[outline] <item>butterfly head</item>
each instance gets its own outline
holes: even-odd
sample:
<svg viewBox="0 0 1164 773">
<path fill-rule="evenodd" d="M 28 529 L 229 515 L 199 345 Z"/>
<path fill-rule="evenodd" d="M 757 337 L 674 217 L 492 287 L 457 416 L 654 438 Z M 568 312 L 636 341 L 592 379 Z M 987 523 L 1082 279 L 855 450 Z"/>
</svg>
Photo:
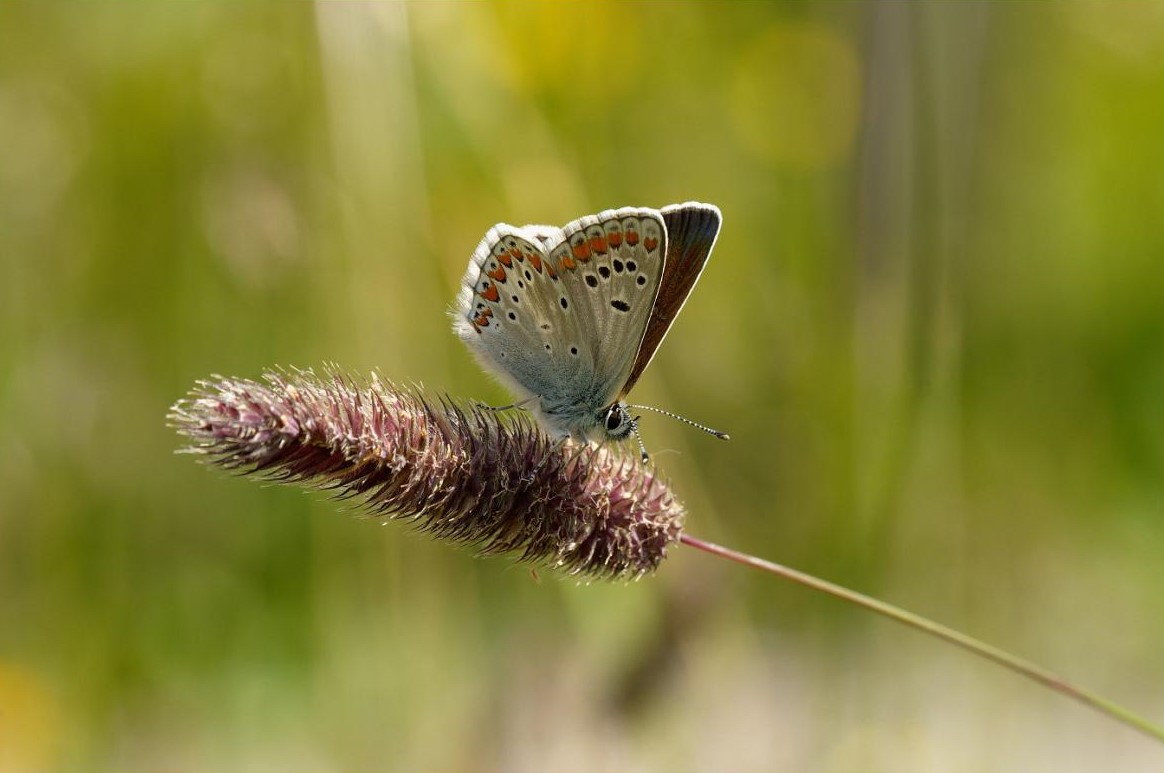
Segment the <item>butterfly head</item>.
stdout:
<svg viewBox="0 0 1164 773">
<path fill-rule="evenodd" d="M 646 449 L 638 432 L 638 416 L 632 417 L 625 402 L 620 401 L 610 405 L 597 416 L 601 427 L 608 438 L 615 440 L 622 440 L 633 434 L 638 444 L 640 454 L 643 464 L 647 463 L 649 459 Z"/>
<path fill-rule="evenodd" d="M 616 440 L 624 439 L 637 430 L 637 422 L 630 414 L 625 403 L 620 401 L 613 404 L 603 410 L 598 417 L 600 425 L 608 438 Z"/>
</svg>

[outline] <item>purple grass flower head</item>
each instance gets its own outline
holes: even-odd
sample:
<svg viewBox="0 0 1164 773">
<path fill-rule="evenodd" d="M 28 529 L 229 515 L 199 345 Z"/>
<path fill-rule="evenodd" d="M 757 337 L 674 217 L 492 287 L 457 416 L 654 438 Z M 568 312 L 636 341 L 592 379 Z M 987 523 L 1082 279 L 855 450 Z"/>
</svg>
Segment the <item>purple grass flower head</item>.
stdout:
<svg viewBox="0 0 1164 773">
<path fill-rule="evenodd" d="M 218 377 L 200 381 L 187 397 L 174 404 L 168 417 L 172 427 L 189 440 L 183 451 L 203 456 L 209 464 L 267 480 L 322 489 L 359 502 L 358 512 L 369 517 L 406 520 L 433 536 L 476 548 L 482 555 L 509 554 L 523 561 L 595 578 L 635 578 L 655 570 L 682 533 L 684 509 L 653 469 L 613 449 L 558 443 L 543 433 L 523 414 L 458 402 L 446 396 L 428 397 L 415 388 L 401 388 L 375 375 L 360 381 L 331 366 L 318 376 L 312 370 L 268 371 L 261 381 Z"/>
</svg>

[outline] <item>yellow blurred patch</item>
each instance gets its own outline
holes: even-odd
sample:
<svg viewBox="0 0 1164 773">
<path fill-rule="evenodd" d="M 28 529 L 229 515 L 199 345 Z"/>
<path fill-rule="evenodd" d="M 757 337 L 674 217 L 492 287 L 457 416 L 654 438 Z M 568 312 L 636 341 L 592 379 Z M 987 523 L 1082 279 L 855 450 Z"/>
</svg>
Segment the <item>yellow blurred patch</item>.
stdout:
<svg viewBox="0 0 1164 773">
<path fill-rule="evenodd" d="M 639 6 L 604 0 L 568 0 L 564 2 L 499 2 L 494 5 L 498 33 L 492 49 L 502 72 L 514 90 L 528 95 L 577 89 L 579 99 L 595 99 L 594 109 L 602 109 L 602 99 L 643 85 L 631 76 L 639 72 L 645 31 Z M 601 91 L 595 91 L 593 84 L 601 84 Z"/>
<path fill-rule="evenodd" d="M 733 124 L 744 145 L 757 155 L 778 166 L 800 169 L 813 169 L 843 162 L 850 155 L 860 114 L 860 67 L 851 43 L 825 26 L 809 22 L 780 23 L 759 36 L 740 56 L 731 92 Z"/>
<path fill-rule="evenodd" d="M 46 686 L 35 674 L 15 664 L 0 662 L 0 773 L 26 773 L 51 768 L 59 742 L 58 707 Z"/>
<path fill-rule="evenodd" d="M 1149 68 L 1159 67 L 1164 57 L 1164 2 L 1147 0 L 1079 0 L 1067 6 L 1071 11 L 1079 33 L 1097 40 L 1110 52 L 1126 63 Z"/>
</svg>

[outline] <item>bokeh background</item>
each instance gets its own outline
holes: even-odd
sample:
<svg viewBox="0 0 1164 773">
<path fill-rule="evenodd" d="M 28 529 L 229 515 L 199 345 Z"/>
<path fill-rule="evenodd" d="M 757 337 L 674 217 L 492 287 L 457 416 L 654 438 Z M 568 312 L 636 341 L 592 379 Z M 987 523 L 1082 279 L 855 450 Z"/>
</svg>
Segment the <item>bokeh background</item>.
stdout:
<svg viewBox="0 0 1164 773">
<path fill-rule="evenodd" d="M 678 548 L 655 576 L 629 585 L 585 584 L 430 542 L 401 526 L 357 521 L 322 496 L 224 476 L 173 453 L 180 441 L 164 422 L 168 406 L 209 373 L 256 377 L 266 366 L 338 364 L 497 404 L 507 399 L 450 334 L 446 310 L 475 243 L 494 221 L 560 223 L 607 207 L 705 200 L 721 206 L 726 223 L 706 274 L 634 396 L 732 432 L 725 445 L 661 418 L 647 417 L 643 436 L 689 508 L 689 531 L 884 597 L 1021 654 L 1160 721 L 1164 700 L 1164 2 L 1055 3 L 302 3 L 0 3 L 0 771 L 1141 771 L 1161 764 L 1159 745 L 1009 673 L 832 599 Z"/>
</svg>

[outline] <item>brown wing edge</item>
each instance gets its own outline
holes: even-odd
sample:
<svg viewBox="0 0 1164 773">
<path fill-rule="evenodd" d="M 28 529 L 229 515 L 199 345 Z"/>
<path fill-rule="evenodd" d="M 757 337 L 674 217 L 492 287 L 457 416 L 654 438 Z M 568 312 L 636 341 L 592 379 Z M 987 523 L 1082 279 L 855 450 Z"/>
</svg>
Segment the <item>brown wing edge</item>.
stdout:
<svg viewBox="0 0 1164 773">
<path fill-rule="evenodd" d="M 664 267 L 653 309 L 631 371 L 620 393 L 620 399 L 628 394 L 650 362 L 698 280 L 712 252 L 722 221 L 721 211 L 715 205 L 693 202 L 666 206 L 660 212 L 666 228 L 667 244 Z"/>
</svg>

